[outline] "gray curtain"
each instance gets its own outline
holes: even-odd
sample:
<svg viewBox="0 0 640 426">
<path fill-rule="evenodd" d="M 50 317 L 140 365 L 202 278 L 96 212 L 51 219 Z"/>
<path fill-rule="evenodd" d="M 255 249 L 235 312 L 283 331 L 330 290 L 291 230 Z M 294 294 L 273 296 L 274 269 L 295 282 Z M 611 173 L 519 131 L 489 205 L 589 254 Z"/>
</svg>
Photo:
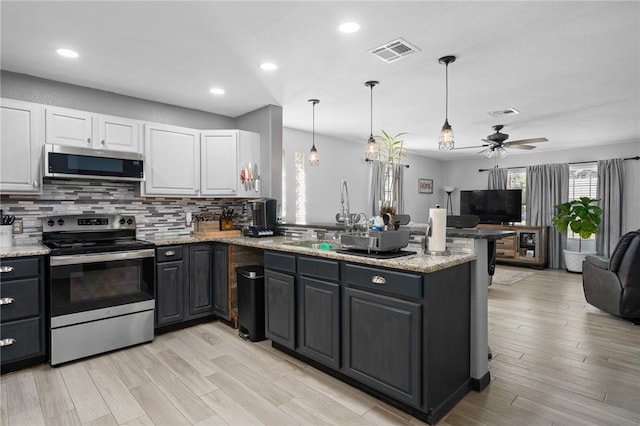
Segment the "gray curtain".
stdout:
<svg viewBox="0 0 640 426">
<path fill-rule="evenodd" d="M 551 222 L 553 216 L 556 212 L 555 205 L 566 202 L 568 198 L 569 176 L 569 164 L 551 164 L 547 165 L 527 166 L 526 177 L 527 186 L 526 191 L 526 203 L 527 209 L 526 224 L 530 226 L 549 226 L 548 257 L 549 268 L 561 269 L 565 267 L 563 255 L 563 250 L 566 246 L 566 234 L 557 232 Z"/>
<path fill-rule="evenodd" d="M 623 185 L 624 163 L 624 159 L 611 159 L 597 161 L 598 185 L 598 190 L 599 206 L 603 209 L 602 219 L 599 230 L 596 234 L 596 249 L 598 254 L 609 257 L 612 251 L 615 247 L 622 233 Z"/>
<path fill-rule="evenodd" d="M 507 189 L 508 175 L 508 169 L 504 168 L 497 168 L 497 167 L 489 170 L 488 183 L 488 190 L 502 190 Z"/>
</svg>

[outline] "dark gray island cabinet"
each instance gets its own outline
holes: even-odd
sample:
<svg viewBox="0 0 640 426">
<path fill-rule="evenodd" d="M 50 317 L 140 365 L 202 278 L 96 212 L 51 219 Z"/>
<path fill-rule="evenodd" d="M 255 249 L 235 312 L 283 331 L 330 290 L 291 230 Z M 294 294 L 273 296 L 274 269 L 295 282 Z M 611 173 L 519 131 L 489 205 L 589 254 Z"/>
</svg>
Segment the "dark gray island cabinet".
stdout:
<svg viewBox="0 0 640 426">
<path fill-rule="evenodd" d="M 339 260 L 265 250 L 265 286 L 266 334 L 275 347 L 301 359 L 429 423 L 435 423 L 470 390 L 471 263 L 467 262 L 429 273 L 416 273 Z"/>
</svg>

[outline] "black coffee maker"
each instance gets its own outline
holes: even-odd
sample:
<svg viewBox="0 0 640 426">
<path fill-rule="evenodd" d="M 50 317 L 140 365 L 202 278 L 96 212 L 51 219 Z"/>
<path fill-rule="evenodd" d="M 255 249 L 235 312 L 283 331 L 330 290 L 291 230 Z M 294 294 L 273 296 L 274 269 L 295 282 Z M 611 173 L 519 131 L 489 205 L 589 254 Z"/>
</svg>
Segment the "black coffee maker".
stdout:
<svg viewBox="0 0 640 426">
<path fill-rule="evenodd" d="M 276 225 L 277 211 L 277 199 L 263 198 L 259 199 L 249 200 L 247 203 L 249 207 L 250 226 L 245 231 L 245 236 L 256 237 L 262 237 L 274 235 Z"/>
</svg>

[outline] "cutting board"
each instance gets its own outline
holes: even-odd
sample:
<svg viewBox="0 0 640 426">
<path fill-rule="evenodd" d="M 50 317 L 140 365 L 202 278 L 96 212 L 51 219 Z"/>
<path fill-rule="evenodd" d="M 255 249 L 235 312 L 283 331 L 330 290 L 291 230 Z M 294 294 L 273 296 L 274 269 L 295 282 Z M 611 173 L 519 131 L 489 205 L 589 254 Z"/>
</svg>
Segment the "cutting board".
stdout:
<svg viewBox="0 0 640 426">
<path fill-rule="evenodd" d="M 193 232 L 193 236 L 196 237 L 213 237 L 234 236 L 240 236 L 242 231 L 238 230 L 231 230 L 221 231 L 217 230 L 215 231 Z"/>
</svg>

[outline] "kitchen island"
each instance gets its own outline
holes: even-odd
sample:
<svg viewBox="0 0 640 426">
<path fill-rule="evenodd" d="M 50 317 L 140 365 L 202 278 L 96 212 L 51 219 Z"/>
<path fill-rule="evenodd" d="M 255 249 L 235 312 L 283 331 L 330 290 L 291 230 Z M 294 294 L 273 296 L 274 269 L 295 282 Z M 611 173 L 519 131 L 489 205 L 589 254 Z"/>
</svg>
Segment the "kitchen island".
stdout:
<svg viewBox="0 0 640 426">
<path fill-rule="evenodd" d="M 431 256 L 423 254 L 419 246 L 409 246 L 404 250 L 414 250 L 414 254 L 390 259 L 371 258 L 338 252 L 335 248 L 287 237 L 254 238 L 238 237 L 212 237 L 205 240 L 263 250 L 265 272 L 266 334 L 276 348 L 296 357 L 429 423 L 435 423 L 472 389 L 481 389 L 480 380 L 470 374 L 477 357 L 487 363 L 487 345 L 473 349 L 472 327 L 479 319 L 472 317 L 476 311 L 471 305 L 477 257 L 474 253 L 454 253 L 449 256 Z"/>
</svg>

